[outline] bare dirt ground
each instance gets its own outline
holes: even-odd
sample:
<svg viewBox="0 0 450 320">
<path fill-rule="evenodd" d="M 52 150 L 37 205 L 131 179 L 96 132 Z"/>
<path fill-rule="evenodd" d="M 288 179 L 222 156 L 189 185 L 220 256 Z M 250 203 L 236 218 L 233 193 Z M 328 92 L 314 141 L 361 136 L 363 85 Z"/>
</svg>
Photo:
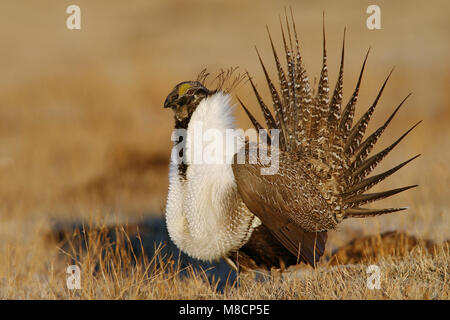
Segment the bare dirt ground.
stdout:
<svg viewBox="0 0 450 320">
<path fill-rule="evenodd" d="M 226 1 L 135 1 L 131 4 L 120 1 L 76 1 L 82 11 L 82 30 L 70 31 L 65 28 L 66 3 L 54 0 L 29 3 L 6 0 L 0 4 L 0 297 L 9 299 L 132 298 L 148 299 L 185 298 L 353 299 L 449 299 L 449 238 L 450 82 L 448 1 L 411 1 L 381 2 L 382 30 L 370 31 L 365 26 L 367 1 L 316 2 Z M 305 63 L 312 81 L 320 74 L 322 12 L 325 11 L 328 54 L 331 84 L 336 80 L 343 29 L 347 26 L 344 100 L 351 95 L 366 49 L 372 47 L 361 90 L 357 116 L 368 107 L 392 65 L 396 68 L 368 130 L 375 129 L 410 91 L 414 94 L 394 120 L 374 152 L 394 141 L 407 127 L 422 119 L 423 123 L 392 152 L 376 172 L 382 171 L 418 153 L 423 155 L 382 183 L 378 190 L 417 183 L 420 187 L 385 200 L 377 206 L 409 206 L 406 212 L 364 220 L 347 221 L 331 232 L 324 261 L 315 270 L 303 267 L 281 274 L 243 275 L 217 280 L 214 276 L 227 274 L 226 266 L 219 264 L 220 272 L 201 271 L 210 267 L 187 259 L 179 263 L 167 256 L 177 250 L 155 249 L 146 236 L 164 241 L 164 225 L 146 224 L 147 219 L 161 219 L 167 190 L 172 114 L 161 107 L 165 97 L 176 83 L 193 78 L 206 66 L 212 73 L 235 65 L 249 71 L 264 91 L 264 83 L 254 49 L 256 44 L 267 64 L 272 59 L 264 25 L 270 26 L 277 47 L 281 49 L 278 17 L 289 4 L 293 6 Z M 72 244 L 47 236 L 54 228 L 84 221 L 86 226 L 123 226 L 112 239 L 103 239 L 105 232 L 87 232 L 90 240 L 82 251 L 76 243 L 87 236 L 71 238 Z M 82 268 L 82 290 L 67 290 L 65 268 L 74 261 Z M 375 262 L 382 271 L 381 290 L 368 290 L 366 267 Z M 255 102 L 248 84 L 235 92 L 257 113 Z M 236 108 L 238 124 L 246 129 L 250 125 L 241 109 Z M 139 247 L 139 233 L 144 241 L 146 257 L 133 257 Z M 274 66 L 270 64 L 270 72 L 275 76 Z"/>
</svg>

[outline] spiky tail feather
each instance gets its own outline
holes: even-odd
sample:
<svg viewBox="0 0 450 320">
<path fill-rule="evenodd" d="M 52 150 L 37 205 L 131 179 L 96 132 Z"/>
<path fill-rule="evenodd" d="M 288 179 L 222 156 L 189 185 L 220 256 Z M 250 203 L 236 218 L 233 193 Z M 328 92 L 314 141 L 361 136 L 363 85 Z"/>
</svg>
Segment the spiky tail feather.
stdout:
<svg viewBox="0 0 450 320">
<path fill-rule="evenodd" d="M 419 156 L 418 155 L 380 174 L 367 177 L 391 150 L 395 148 L 402 139 L 421 122 L 416 124 L 385 149 L 367 159 L 372 149 L 410 94 L 399 104 L 383 125 L 363 140 L 369 122 L 391 75 L 392 69 L 382 85 L 373 103 L 357 122 L 352 126 L 362 78 L 370 49 L 367 52 L 354 91 L 342 112 L 345 32 L 343 40 L 339 74 L 331 100 L 329 96 L 329 91 L 325 33 L 325 29 L 323 25 L 323 62 L 316 96 L 312 98 L 311 87 L 300 53 L 298 36 L 291 8 L 290 13 L 291 22 L 285 12 L 286 27 L 280 20 L 282 38 L 286 57 L 287 72 L 282 67 L 268 28 L 267 29 L 278 76 L 280 91 L 276 89 L 257 49 L 256 51 L 270 91 L 275 118 L 264 102 L 250 76 L 248 76 L 268 129 L 280 129 L 280 150 L 294 152 L 318 165 L 313 165 L 311 171 L 313 180 L 325 186 L 332 180 L 337 187 L 322 191 L 326 199 L 331 199 L 337 215 L 343 217 L 366 217 L 400 211 L 407 208 L 367 209 L 359 206 L 388 197 L 417 186 L 414 185 L 376 193 L 364 193 Z M 239 99 L 239 101 L 257 130 L 262 127 Z M 288 40 L 286 40 L 285 26 L 287 31 Z"/>
</svg>

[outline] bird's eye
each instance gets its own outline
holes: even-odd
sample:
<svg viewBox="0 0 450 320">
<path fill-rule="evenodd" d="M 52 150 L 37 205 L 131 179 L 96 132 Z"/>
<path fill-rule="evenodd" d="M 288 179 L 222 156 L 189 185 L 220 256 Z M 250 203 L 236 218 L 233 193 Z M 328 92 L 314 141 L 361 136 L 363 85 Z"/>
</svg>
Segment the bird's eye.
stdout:
<svg viewBox="0 0 450 320">
<path fill-rule="evenodd" d="M 193 95 L 194 94 L 196 90 L 193 88 L 186 90 L 185 94 L 189 95 Z"/>
</svg>

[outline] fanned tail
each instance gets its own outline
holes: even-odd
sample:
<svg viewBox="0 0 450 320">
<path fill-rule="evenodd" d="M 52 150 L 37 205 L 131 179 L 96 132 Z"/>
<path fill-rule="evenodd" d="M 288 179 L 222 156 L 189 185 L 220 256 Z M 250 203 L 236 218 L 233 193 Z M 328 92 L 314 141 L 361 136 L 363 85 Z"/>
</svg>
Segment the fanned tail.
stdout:
<svg viewBox="0 0 450 320">
<path fill-rule="evenodd" d="M 325 25 L 323 20 L 323 48 L 322 65 L 319 83 L 318 85 L 317 94 L 314 99 L 314 103 L 311 118 L 310 133 L 310 137 L 317 140 L 321 146 L 326 145 L 327 141 L 327 120 L 329 97 L 328 69 L 327 64 L 326 40 L 325 33 Z"/>
<path fill-rule="evenodd" d="M 311 85 L 302 61 L 298 36 L 291 8 L 289 18 L 285 11 L 285 27 L 280 17 L 281 34 L 286 61 L 286 69 L 281 65 L 275 46 L 268 28 L 268 33 L 279 81 L 279 90 L 274 85 L 261 58 L 260 53 L 256 50 L 272 99 L 274 117 L 261 97 L 252 79 L 248 77 L 268 128 L 280 130 L 280 149 L 287 152 L 296 153 L 311 165 L 307 170 L 319 191 L 336 212 L 336 216 L 344 218 L 351 217 L 366 217 L 401 211 L 407 208 L 371 209 L 361 208 L 362 205 L 392 196 L 417 186 L 413 185 L 375 193 L 365 193 L 370 189 L 418 157 L 417 155 L 382 173 L 367 177 L 373 170 L 420 122 L 414 125 L 389 146 L 369 158 L 371 151 L 410 95 L 410 94 L 397 106 L 385 122 L 365 139 L 366 130 L 393 70 L 388 74 L 372 104 L 353 126 L 353 121 L 364 71 L 370 50 L 366 53 L 355 88 L 348 102 L 342 110 L 345 41 L 346 29 L 344 32 L 338 78 L 330 100 L 325 31 L 325 23 L 323 23 L 323 45 L 322 66 L 316 96 L 312 96 Z M 257 130 L 263 127 L 251 114 L 241 101 L 239 101 Z"/>
<path fill-rule="evenodd" d="M 337 134 L 338 127 L 341 116 L 341 107 L 343 96 L 343 80 L 344 64 L 345 42 L 345 37 L 346 29 L 344 29 L 344 33 L 342 47 L 340 66 L 338 78 L 330 104 L 329 108 L 328 121 L 328 125 L 329 135 L 328 139 L 330 144 L 333 145 L 334 136 Z"/>
</svg>

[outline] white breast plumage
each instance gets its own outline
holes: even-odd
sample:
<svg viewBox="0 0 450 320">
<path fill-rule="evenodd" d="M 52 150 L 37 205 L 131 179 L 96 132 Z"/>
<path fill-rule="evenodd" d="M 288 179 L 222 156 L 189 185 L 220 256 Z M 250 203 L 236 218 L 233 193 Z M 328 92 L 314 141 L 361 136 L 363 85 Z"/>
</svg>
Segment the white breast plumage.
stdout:
<svg viewBox="0 0 450 320">
<path fill-rule="evenodd" d="M 234 139 L 226 133 L 227 129 L 234 129 L 233 108 L 230 103 L 230 95 L 219 92 L 201 101 L 189 122 L 185 149 L 188 166 L 186 173 L 186 179 L 180 178 L 177 164 L 172 162 L 170 166 L 169 183 L 169 190 L 166 208 L 166 221 L 170 237 L 179 248 L 193 257 L 205 260 L 213 260 L 221 258 L 231 251 L 239 249 L 248 239 L 252 231 L 261 222 L 246 207 L 238 194 L 230 160 L 235 152 L 216 152 L 210 153 L 208 159 L 199 159 L 210 146 L 207 142 L 203 145 L 199 139 L 208 139 L 197 130 L 203 133 L 207 131 L 217 133 L 225 139 Z M 223 141 L 223 148 L 230 145 L 231 141 Z"/>
</svg>

